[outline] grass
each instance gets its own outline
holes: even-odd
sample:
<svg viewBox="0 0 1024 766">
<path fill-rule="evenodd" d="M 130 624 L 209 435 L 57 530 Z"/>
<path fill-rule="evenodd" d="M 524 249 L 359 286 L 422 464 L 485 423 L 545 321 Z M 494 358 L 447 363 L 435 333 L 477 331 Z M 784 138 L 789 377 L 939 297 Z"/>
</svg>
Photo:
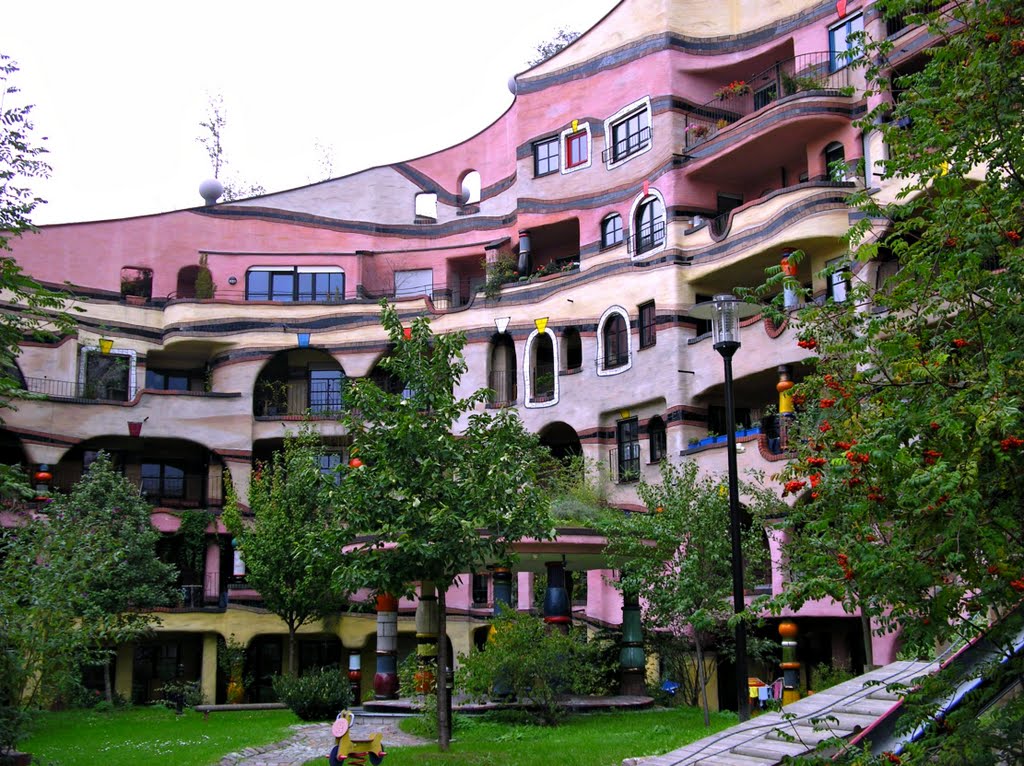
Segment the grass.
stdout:
<svg viewBox="0 0 1024 766">
<path fill-rule="evenodd" d="M 33 753 L 38 761 L 49 766 L 136 766 L 141 763 L 165 762 L 180 766 L 208 766 L 219 761 L 222 756 L 246 747 L 271 743 L 288 738 L 291 734 L 289 727 L 301 722 L 290 710 L 214 713 L 205 722 L 202 715 L 191 710 L 178 717 L 173 711 L 158 706 L 124 708 L 109 712 L 78 710 L 40 713 L 35 721 L 31 737 L 19 745 L 21 750 Z"/>
<path fill-rule="evenodd" d="M 625 757 L 662 754 L 737 723 L 735 715 L 728 713 L 712 713 L 711 729 L 704 729 L 701 710 L 694 708 L 673 708 L 644 711 L 625 711 L 572 716 L 556 728 L 501 722 L 489 717 L 459 717 L 456 731 L 449 753 L 440 753 L 435 745 L 389 748 L 385 766 L 408 766 L 414 764 L 448 764 L 460 766 L 504 766 L 513 763 L 519 766 L 619 766 Z M 402 729 L 415 733 L 415 718 L 402 724 Z M 306 766 L 322 766 L 322 759 L 307 761 Z"/>
</svg>

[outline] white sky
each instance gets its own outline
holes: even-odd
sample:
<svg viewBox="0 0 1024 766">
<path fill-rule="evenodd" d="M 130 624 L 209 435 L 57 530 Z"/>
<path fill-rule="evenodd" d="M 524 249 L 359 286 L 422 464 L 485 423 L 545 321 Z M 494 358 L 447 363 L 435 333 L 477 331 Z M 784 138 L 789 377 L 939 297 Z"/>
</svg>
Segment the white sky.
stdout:
<svg viewBox="0 0 1024 766">
<path fill-rule="evenodd" d="M 213 173 L 204 148 L 196 141 L 210 94 L 223 94 L 227 126 L 222 136 L 227 164 L 220 175 L 278 191 L 325 178 L 323 145 L 332 160 L 331 176 L 420 156 L 470 137 L 499 116 L 512 101 L 506 82 L 561 25 L 584 32 L 613 7 L 617 0 L 298 0 L 279 2 L 225 0 L 35 1 L 10 4 L 2 11 L 6 38 L 0 46 L 22 69 L 14 77 L 22 102 L 34 104 L 35 137 L 46 136 L 53 176 L 33 186 L 49 202 L 32 217 L 36 224 L 115 218 L 199 205 L 198 184 Z"/>
</svg>

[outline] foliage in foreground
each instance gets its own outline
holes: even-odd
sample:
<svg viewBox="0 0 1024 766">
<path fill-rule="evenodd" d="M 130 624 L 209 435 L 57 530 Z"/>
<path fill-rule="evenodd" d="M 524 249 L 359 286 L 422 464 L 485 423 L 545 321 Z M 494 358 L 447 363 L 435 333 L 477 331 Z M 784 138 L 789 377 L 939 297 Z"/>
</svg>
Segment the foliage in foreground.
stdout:
<svg viewBox="0 0 1024 766">
<path fill-rule="evenodd" d="M 803 404 L 789 442 L 798 454 L 787 471 L 786 493 L 799 496 L 787 520 L 790 541 L 784 554 L 801 577 L 773 606 L 796 609 L 810 599 L 831 597 L 873 619 L 882 631 L 900 631 L 905 652 L 960 643 L 995 621 L 987 637 L 1009 657 L 1014 636 L 1005 617 L 1018 607 L 1024 590 L 1024 346 L 1024 110 L 1024 13 L 1018 0 L 923 5 L 912 0 L 881 0 L 877 6 L 885 17 L 927 24 L 937 43 L 910 72 L 886 72 L 896 41 L 863 41 L 869 83 L 882 94 L 881 105 L 863 118 L 861 128 L 881 131 L 887 146 L 884 175 L 904 189 L 893 203 L 862 194 L 859 222 L 852 232 L 851 288 L 846 301 L 809 305 L 799 316 L 801 346 L 815 349 L 814 370 L 793 391 Z M 989 707 L 1000 684 L 983 685 L 948 716 L 939 716 L 938 703 L 963 681 L 955 665 L 911 695 L 909 725 L 931 723 L 922 739 L 899 756 L 904 763 L 960 764 L 1022 761 L 1023 708 L 1017 703 Z M 1022 669 L 1019 657 L 1003 665 L 984 663 L 968 672 L 989 682 Z M 776 269 L 767 286 L 772 291 L 786 280 Z M 873 278 L 881 263 L 890 271 L 885 281 Z"/>
<path fill-rule="evenodd" d="M 273 689 L 280 701 L 284 703 L 303 721 L 333 721 L 339 712 L 351 705 L 351 692 L 347 673 L 342 671 L 335 665 L 308 671 L 301 676 L 279 675 L 272 679 Z"/>
<path fill-rule="evenodd" d="M 556 725 L 565 715 L 565 699 L 567 695 L 601 694 L 607 691 L 602 685 L 607 672 L 601 661 L 602 647 L 597 641 L 588 641 L 585 630 L 571 630 L 568 635 L 550 628 L 535 616 L 506 608 L 493 622 L 493 630 L 483 650 L 460 656 L 459 687 L 477 700 L 486 700 L 494 695 L 496 685 L 505 688 L 542 723 Z"/>
<path fill-rule="evenodd" d="M 33 754 L 41 763 L 65 766 L 134 766 L 157 759 L 172 762 L 177 766 L 208 766 L 230 752 L 283 740 L 292 734 L 289 727 L 300 723 L 294 714 L 285 710 L 213 714 L 205 721 L 202 714 L 190 710 L 181 715 L 161 706 L 124 708 L 108 712 L 88 710 L 36 713 L 32 734 L 22 745 L 22 749 Z"/>
</svg>

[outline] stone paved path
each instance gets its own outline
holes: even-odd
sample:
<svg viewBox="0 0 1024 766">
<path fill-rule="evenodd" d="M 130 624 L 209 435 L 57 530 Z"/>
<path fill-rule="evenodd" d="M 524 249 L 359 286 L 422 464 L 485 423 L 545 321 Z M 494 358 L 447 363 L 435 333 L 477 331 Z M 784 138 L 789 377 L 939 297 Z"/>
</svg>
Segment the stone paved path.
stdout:
<svg viewBox="0 0 1024 766">
<path fill-rule="evenodd" d="M 295 725 L 293 736 L 284 741 L 259 747 L 249 748 L 223 756 L 218 766 L 300 766 L 312 758 L 323 758 L 323 763 L 327 764 L 327 754 L 335 742 L 330 732 L 330 723 Z M 398 717 L 384 722 L 356 723 L 352 730 L 355 738 L 368 738 L 371 733 L 379 731 L 384 733 L 384 749 L 399 746 L 430 744 L 430 741 L 406 734 L 398 729 Z"/>
</svg>

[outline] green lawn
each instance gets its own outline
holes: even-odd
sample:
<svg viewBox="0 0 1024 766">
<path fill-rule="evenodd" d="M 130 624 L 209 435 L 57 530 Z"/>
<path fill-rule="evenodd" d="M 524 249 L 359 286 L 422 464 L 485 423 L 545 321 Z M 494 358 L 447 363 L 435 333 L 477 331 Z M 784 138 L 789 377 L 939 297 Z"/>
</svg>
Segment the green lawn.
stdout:
<svg viewBox="0 0 1024 766">
<path fill-rule="evenodd" d="M 208 766 L 215 763 L 225 754 L 250 746 L 266 744 L 285 739 L 291 735 L 290 726 L 301 722 L 291 711 L 238 712 L 213 714 L 205 722 L 202 715 L 191 710 L 180 716 L 162 707 L 136 707 L 101 713 L 88 710 L 78 710 L 38 714 L 31 737 L 19 745 L 21 750 L 33 753 L 40 762 L 54 766 L 135 766 L 142 763 L 162 762 L 176 766 Z"/>
<path fill-rule="evenodd" d="M 500 723 L 477 717 L 462 717 L 449 753 L 439 753 L 436 745 L 389 748 L 385 766 L 409 766 L 415 764 L 450 764 L 467 766 L 618 766 L 625 757 L 661 754 L 706 736 L 736 723 L 736 715 L 728 713 L 713 714 L 711 728 L 704 729 L 700 709 L 675 708 L 646 711 L 614 712 L 574 716 L 558 727 L 541 727 Z M 323 759 L 307 762 L 307 766 L 322 766 Z M 411 721 L 402 723 L 405 730 Z"/>
</svg>

